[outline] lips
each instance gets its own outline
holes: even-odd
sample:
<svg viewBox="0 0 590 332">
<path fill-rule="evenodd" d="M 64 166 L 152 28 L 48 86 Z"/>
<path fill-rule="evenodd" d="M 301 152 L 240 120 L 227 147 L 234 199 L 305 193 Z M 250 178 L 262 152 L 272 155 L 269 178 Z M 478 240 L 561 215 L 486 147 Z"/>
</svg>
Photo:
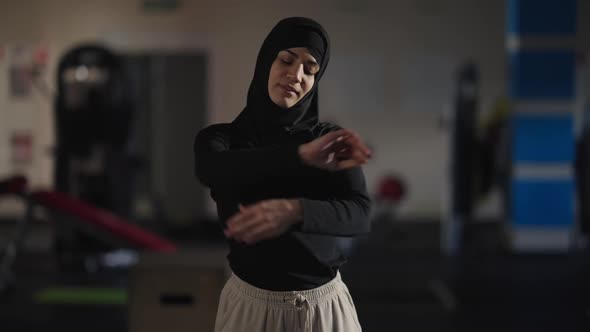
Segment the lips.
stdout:
<svg viewBox="0 0 590 332">
<path fill-rule="evenodd" d="M 289 86 L 279 85 L 284 91 L 294 93 L 292 94 L 298 95 L 298 91 L 294 88 Z"/>
</svg>

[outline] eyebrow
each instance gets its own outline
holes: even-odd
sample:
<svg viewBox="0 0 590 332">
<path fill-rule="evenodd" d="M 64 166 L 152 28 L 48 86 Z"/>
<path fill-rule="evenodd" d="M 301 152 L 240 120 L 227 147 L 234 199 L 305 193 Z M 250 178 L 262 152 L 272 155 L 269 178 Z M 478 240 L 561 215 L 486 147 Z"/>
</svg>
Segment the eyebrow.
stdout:
<svg viewBox="0 0 590 332">
<path fill-rule="evenodd" d="M 320 67 L 319 66 L 319 64 L 314 60 L 309 60 L 308 59 L 307 64 Z M 296 53 L 288 49 L 284 50 L 289 53 L 293 56 L 297 58 L 299 58 L 299 55 Z"/>
</svg>

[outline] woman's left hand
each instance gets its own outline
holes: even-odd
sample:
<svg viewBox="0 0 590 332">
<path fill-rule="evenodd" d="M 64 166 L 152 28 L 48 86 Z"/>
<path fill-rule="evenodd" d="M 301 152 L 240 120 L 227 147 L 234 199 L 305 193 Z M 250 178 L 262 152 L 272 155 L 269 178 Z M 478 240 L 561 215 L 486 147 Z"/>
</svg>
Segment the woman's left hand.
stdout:
<svg viewBox="0 0 590 332">
<path fill-rule="evenodd" d="M 302 221 L 300 200 L 292 199 L 272 199 L 262 201 L 246 207 L 240 205 L 240 211 L 227 220 L 227 227 L 224 231 L 225 236 L 248 244 L 253 244 L 262 240 L 277 237 L 284 233 L 294 224 Z"/>
</svg>

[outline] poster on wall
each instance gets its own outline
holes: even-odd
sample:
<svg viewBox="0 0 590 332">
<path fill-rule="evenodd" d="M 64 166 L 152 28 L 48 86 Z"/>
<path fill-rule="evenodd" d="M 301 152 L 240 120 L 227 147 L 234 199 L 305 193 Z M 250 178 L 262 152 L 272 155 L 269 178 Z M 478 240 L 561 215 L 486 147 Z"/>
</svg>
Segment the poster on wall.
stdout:
<svg viewBox="0 0 590 332">
<path fill-rule="evenodd" d="M 32 89 L 32 65 L 30 47 L 23 45 L 17 45 L 10 48 L 10 60 L 8 72 L 9 76 L 9 95 L 14 98 L 24 98 L 30 96 Z"/>
<path fill-rule="evenodd" d="M 33 137 L 31 131 L 14 131 L 11 135 L 11 142 L 12 160 L 13 166 L 20 167 L 24 166 L 28 166 L 32 163 L 33 157 Z"/>
<path fill-rule="evenodd" d="M 46 70 L 48 61 L 48 50 L 46 46 L 42 45 L 21 44 L 9 47 L 9 66 L 8 70 L 9 90 L 9 96 L 16 98 L 25 98 L 30 97 L 33 92 L 35 81 L 42 77 Z"/>
<path fill-rule="evenodd" d="M 10 95 L 13 97 L 29 97 L 31 93 L 32 87 L 31 76 L 31 72 L 29 68 L 20 66 L 13 66 L 9 69 Z"/>
</svg>

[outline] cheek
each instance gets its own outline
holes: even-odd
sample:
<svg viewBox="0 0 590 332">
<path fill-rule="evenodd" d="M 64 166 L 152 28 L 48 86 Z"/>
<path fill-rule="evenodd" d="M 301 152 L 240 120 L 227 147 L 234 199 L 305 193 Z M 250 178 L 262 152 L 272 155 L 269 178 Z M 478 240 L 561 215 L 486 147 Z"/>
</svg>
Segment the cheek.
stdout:
<svg viewBox="0 0 590 332">
<path fill-rule="evenodd" d="M 269 93 L 271 92 L 273 88 L 277 83 L 277 78 L 276 71 L 271 71 L 269 75 L 268 82 L 268 87 Z"/>
<path fill-rule="evenodd" d="M 277 77 L 279 77 L 280 73 L 280 71 L 275 61 L 271 67 L 270 71 L 269 72 L 269 85 L 277 81 Z"/>
<path fill-rule="evenodd" d="M 310 90 L 311 90 L 313 86 L 315 81 L 313 77 L 308 79 L 307 79 L 303 82 L 305 82 L 304 89 L 306 95 Z"/>
<path fill-rule="evenodd" d="M 269 87 L 273 84 L 275 80 L 275 76 L 273 72 L 271 71 L 268 79 L 268 83 Z"/>
</svg>

